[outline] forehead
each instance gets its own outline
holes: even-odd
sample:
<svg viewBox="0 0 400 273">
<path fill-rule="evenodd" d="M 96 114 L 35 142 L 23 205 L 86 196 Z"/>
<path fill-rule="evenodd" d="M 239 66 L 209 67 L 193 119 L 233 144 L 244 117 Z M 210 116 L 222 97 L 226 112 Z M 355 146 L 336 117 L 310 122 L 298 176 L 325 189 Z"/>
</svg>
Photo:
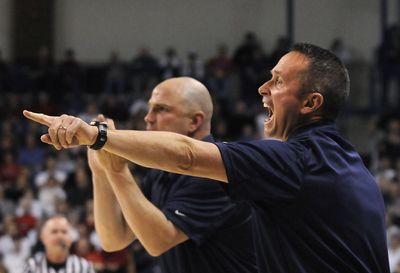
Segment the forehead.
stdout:
<svg viewBox="0 0 400 273">
<path fill-rule="evenodd" d="M 300 72 L 302 72 L 308 67 L 309 63 L 309 59 L 304 55 L 300 53 L 292 51 L 284 55 L 279 61 L 273 69 L 272 72 L 273 74 L 284 75 L 294 75 Z"/>
<path fill-rule="evenodd" d="M 43 229 L 43 232 L 49 232 L 53 230 L 57 230 L 61 229 L 64 230 L 68 230 L 69 228 L 69 224 L 67 220 L 63 218 L 56 218 L 48 220 L 46 223 Z"/>
<path fill-rule="evenodd" d="M 158 85 L 153 91 L 151 95 L 151 97 L 149 101 L 149 104 L 159 104 L 172 105 L 176 106 L 180 105 L 182 100 L 183 100 L 183 97 L 180 92 L 167 85 Z"/>
</svg>

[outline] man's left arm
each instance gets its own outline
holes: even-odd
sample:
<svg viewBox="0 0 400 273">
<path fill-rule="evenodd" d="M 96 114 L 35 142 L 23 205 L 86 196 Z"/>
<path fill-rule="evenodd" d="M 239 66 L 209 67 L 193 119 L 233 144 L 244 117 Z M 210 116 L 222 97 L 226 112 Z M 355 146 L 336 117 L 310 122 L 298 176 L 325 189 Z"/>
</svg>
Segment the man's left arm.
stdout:
<svg viewBox="0 0 400 273">
<path fill-rule="evenodd" d="M 122 170 L 118 171 L 107 169 L 107 178 L 115 194 L 124 216 L 127 223 L 133 232 L 150 255 L 156 256 L 160 255 L 169 249 L 187 240 L 189 238 L 167 218 L 161 210 L 160 210 L 145 197 L 133 177 L 127 167 Z"/>
</svg>

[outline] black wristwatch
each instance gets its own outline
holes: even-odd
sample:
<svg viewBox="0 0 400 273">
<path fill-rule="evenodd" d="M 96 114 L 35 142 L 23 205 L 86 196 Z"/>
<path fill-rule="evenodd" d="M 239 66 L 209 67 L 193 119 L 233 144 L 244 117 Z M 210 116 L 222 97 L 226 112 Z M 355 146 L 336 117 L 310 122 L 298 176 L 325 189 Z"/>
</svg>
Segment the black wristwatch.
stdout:
<svg viewBox="0 0 400 273">
<path fill-rule="evenodd" d="M 105 144 L 107 140 L 107 129 L 108 127 L 106 123 L 102 123 L 98 121 L 93 121 L 89 123 L 92 126 L 96 126 L 98 129 L 98 134 L 95 143 L 88 147 L 94 150 L 98 150 L 102 148 Z"/>
</svg>

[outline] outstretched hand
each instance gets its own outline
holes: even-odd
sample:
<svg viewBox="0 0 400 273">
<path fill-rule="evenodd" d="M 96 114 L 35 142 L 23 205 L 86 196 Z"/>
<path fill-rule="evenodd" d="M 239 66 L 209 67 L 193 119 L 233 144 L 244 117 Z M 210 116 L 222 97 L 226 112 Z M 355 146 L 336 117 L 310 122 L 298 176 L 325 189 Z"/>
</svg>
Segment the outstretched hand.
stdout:
<svg viewBox="0 0 400 273">
<path fill-rule="evenodd" d="M 58 150 L 65 148 L 72 148 L 81 145 L 91 145 L 95 142 L 98 132 L 97 127 L 91 126 L 82 120 L 76 117 L 67 115 L 55 116 L 51 116 L 40 113 L 37 113 L 24 110 L 23 114 L 26 118 L 48 127 L 48 133 L 41 136 L 41 141 L 50 145 L 52 145 Z"/>
</svg>

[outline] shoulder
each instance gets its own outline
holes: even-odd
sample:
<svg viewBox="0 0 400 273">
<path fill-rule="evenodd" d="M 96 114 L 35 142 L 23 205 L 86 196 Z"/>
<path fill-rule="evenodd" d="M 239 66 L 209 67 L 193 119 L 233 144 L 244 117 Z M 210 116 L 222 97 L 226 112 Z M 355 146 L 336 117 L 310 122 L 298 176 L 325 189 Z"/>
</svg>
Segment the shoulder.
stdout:
<svg viewBox="0 0 400 273">
<path fill-rule="evenodd" d="M 39 251 L 40 252 L 33 253 L 35 254 L 31 256 L 28 260 L 29 261 L 41 262 L 44 258 L 45 260 L 45 254 L 43 252 Z"/>
<path fill-rule="evenodd" d="M 82 257 L 80 257 L 74 254 L 72 254 L 68 256 L 67 265 L 68 268 L 70 266 L 68 265 L 69 263 L 71 267 L 75 268 L 76 272 L 88 273 L 93 272 L 94 272 L 94 269 L 92 263 Z"/>
<path fill-rule="evenodd" d="M 300 153 L 306 149 L 307 143 L 303 141 L 307 138 L 301 140 L 297 139 L 291 139 L 287 141 L 283 141 L 274 139 L 266 139 L 260 140 L 239 142 L 223 143 L 216 143 L 222 154 L 227 153 L 233 155 L 252 157 L 263 156 L 268 155 L 268 157 L 275 155 L 286 154 L 294 152 Z"/>
<path fill-rule="evenodd" d="M 37 252 L 32 256 L 27 259 L 25 263 L 24 270 L 23 272 L 26 273 L 33 273 L 38 271 L 41 266 L 42 262 L 45 261 L 45 257 L 44 253 L 40 252 Z"/>
</svg>

